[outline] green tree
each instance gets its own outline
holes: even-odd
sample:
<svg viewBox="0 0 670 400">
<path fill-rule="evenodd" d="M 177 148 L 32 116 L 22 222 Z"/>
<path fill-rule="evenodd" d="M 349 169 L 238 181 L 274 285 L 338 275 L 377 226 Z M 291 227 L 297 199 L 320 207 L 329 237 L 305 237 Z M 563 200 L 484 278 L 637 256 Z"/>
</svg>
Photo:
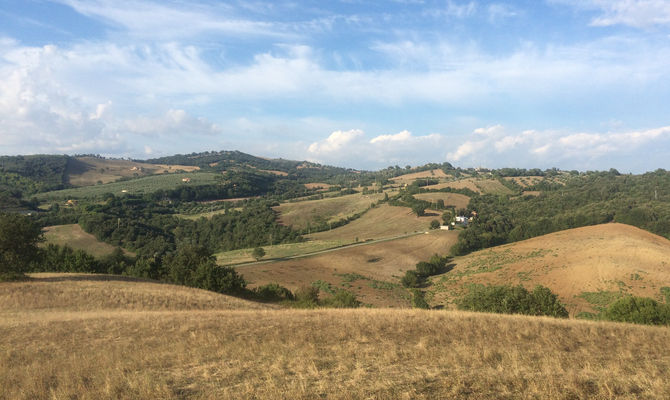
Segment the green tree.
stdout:
<svg viewBox="0 0 670 400">
<path fill-rule="evenodd" d="M 20 277 L 28 270 L 31 262 L 37 260 L 39 252 L 37 244 L 43 240 L 41 228 L 28 218 L 17 214 L 8 214 L 0 213 L 0 279 L 4 278 L 8 279 Z"/>
<path fill-rule="evenodd" d="M 421 290 L 417 289 L 412 289 L 412 306 L 415 308 L 426 309 L 430 309 L 429 305 L 425 299 L 424 294 Z"/>
<path fill-rule="evenodd" d="M 425 206 L 423 203 L 417 202 L 412 205 L 412 211 L 418 216 L 423 216 L 425 213 Z"/>
<path fill-rule="evenodd" d="M 257 247 L 253 249 L 252 255 L 257 261 L 263 258 L 266 254 L 265 250 L 261 247 Z"/>
<path fill-rule="evenodd" d="M 628 296 L 618 300 L 609 306 L 604 314 L 604 318 L 611 321 L 626 322 L 641 324 L 662 325 L 666 325 L 670 324 L 670 306 L 665 304 L 661 304 L 650 298 Z"/>
<path fill-rule="evenodd" d="M 440 226 L 440 224 L 438 220 L 432 220 L 430 223 L 430 229 L 438 229 Z"/>
</svg>

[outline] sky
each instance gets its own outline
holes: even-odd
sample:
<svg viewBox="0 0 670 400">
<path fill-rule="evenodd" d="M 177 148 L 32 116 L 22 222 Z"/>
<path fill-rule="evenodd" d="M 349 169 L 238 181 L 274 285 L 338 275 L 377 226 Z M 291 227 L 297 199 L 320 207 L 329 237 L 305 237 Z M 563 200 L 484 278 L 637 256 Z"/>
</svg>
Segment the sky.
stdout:
<svg viewBox="0 0 670 400">
<path fill-rule="evenodd" d="M 558 168 L 568 170 L 608 170 L 637 173 L 670 167 L 670 0 L 530 0 L 526 1 L 382 0 L 193 1 L 189 0 L 0 0 L 0 154 L 93 154 L 140 159 L 212 150 L 238 150 L 259 156 L 303 160 L 360 169 L 448 162 L 461 167 Z"/>
</svg>

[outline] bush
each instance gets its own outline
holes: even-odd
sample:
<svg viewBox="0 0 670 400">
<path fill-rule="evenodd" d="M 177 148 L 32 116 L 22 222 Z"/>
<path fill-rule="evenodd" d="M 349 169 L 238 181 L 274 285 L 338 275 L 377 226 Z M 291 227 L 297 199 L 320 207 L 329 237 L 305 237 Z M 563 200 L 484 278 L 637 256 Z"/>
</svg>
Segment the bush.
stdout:
<svg viewBox="0 0 670 400">
<path fill-rule="evenodd" d="M 195 287 L 220 293 L 233 294 L 239 294 L 243 292 L 246 286 L 246 283 L 243 277 L 237 273 L 235 269 L 231 267 L 221 267 L 212 262 L 206 262 L 200 264 L 191 275 L 189 286 Z"/>
<path fill-rule="evenodd" d="M 604 319 L 620 322 L 627 322 L 640 324 L 661 325 L 670 325 L 670 306 L 665 304 L 661 304 L 650 298 L 646 298 L 629 296 L 622 298 L 611 304 L 603 314 Z"/>
<path fill-rule="evenodd" d="M 426 301 L 423 292 L 417 289 L 412 289 L 412 306 L 415 308 L 425 309 L 429 309 L 430 307 L 428 303 Z"/>
<path fill-rule="evenodd" d="M 352 293 L 345 290 L 337 290 L 335 294 L 332 297 L 325 299 L 322 303 L 323 306 L 336 308 L 358 308 L 361 303 L 357 300 L 356 296 Z"/>
<path fill-rule="evenodd" d="M 404 287 L 409 288 L 415 288 L 420 286 L 424 281 L 423 277 L 418 274 L 416 270 L 408 270 L 405 274 L 401 279 L 401 283 Z"/>
<path fill-rule="evenodd" d="M 559 302 L 557 296 L 546 287 L 538 286 L 531 293 L 521 285 L 515 287 L 507 286 L 497 286 L 471 285 L 467 294 L 457 301 L 458 309 L 474 311 L 511 314 L 540 315 L 550 316 L 560 318 L 568 318 L 568 313 L 564 306 Z"/>
<path fill-rule="evenodd" d="M 279 301 L 294 300 L 295 298 L 292 292 L 288 289 L 276 283 L 270 283 L 254 289 L 255 294 L 260 300 L 267 301 Z"/>
<path fill-rule="evenodd" d="M 302 308 L 314 308 L 318 306 L 319 298 L 319 290 L 317 287 L 309 286 L 302 286 L 295 291 L 295 301 L 294 306 Z"/>
<path fill-rule="evenodd" d="M 430 223 L 430 229 L 438 229 L 440 227 L 440 223 L 439 221 L 434 219 Z"/>
</svg>

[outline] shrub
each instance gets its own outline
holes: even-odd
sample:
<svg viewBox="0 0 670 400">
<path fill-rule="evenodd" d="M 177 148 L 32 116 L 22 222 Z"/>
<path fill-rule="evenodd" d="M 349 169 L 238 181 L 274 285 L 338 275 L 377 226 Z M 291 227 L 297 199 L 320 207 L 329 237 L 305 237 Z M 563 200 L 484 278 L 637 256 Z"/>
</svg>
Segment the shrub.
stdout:
<svg viewBox="0 0 670 400">
<path fill-rule="evenodd" d="M 405 275 L 401 278 L 401 282 L 404 287 L 409 288 L 415 288 L 420 286 L 424 281 L 423 277 L 418 274 L 416 270 L 410 270 L 406 271 Z"/>
<path fill-rule="evenodd" d="M 237 273 L 235 269 L 231 267 L 222 267 L 218 266 L 213 262 L 203 262 L 192 272 L 189 284 L 191 286 L 220 293 L 233 294 L 239 294 L 245 289 L 246 283 L 243 277 Z"/>
<path fill-rule="evenodd" d="M 439 221 L 434 219 L 430 223 L 430 229 L 438 229 L 440 227 L 440 223 Z"/>
<path fill-rule="evenodd" d="M 608 320 L 622 322 L 627 322 L 640 324 L 661 325 L 670 325 L 670 306 L 665 304 L 661 304 L 652 299 L 639 297 L 628 296 L 620 299 L 608 307 L 608 309 L 603 313 L 603 317 Z"/>
<path fill-rule="evenodd" d="M 423 292 L 417 289 L 412 289 L 412 306 L 415 308 L 425 309 L 429 309 L 430 307 L 428 303 L 426 301 Z"/>
<path fill-rule="evenodd" d="M 319 298 L 319 290 L 317 287 L 309 286 L 302 286 L 295 291 L 295 301 L 294 305 L 301 308 L 314 308 L 318 306 Z"/>
<path fill-rule="evenodd" d="M 356 296 L 352 293 L 345 290 L 337 290 L 335 294 L 331 297 L 326 299 L 322 302 L 324 306 L 328 307 L 339 308 L 358 308 L 361 303 L 357 300 Z"/>
<path fill-rule="evenodd" d="M 276 283 L 270 283 L 263 286 L 253 289 L 259 299 L 265 301 L 279 301 L 294 300 L 295 298 L 292 292 L 288 289 Z"/>
<path fill-rule="evenodd" d="M 531 293 L 521 285 L 515 287 L 509 286 L 497 286 L 471 285 L 467 294 L 457 301 L 458 309 L 474 311 L 511 314 L 542 315 L 563 318 L 568 318 L 568 313 L 564 306 L 559 302 L 557 296 L 546 287 L 538 286 Z"/>
</svg>

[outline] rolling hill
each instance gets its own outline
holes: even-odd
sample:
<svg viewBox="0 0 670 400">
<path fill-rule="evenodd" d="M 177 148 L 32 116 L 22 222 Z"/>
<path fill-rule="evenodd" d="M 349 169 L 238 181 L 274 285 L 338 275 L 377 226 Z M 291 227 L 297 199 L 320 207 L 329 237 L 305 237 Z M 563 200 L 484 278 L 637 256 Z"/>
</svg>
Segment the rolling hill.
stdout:
<svg viewBox="0 0 670 400">
<path fill-rule="evenodd" d="M 660 287 L 670 286 L 670 240 L 628 225 L 612 223 L 567 230 L 515 243 L 483 250 L 455 259 L 452 271 L 432 278 L 433 285 L 427 289 L 433 295 L 432 304 L 449 306 L 464 290 L 465 286 L 472 283 L 522 285 L 531 288 L 538 284 L 548 287 L 557 294 L 572 316 L 582 312 L 595 312 L 625 294 L 661 299 Z"/>
<path fill-rule="evenodd" d="M 77 224 L 61 225 L 51 226 L 44 228 L 44 233 L 45 243 L 51 243 L 59 245 L 66 245 L 71 247 L 75 250 L 83 250 L 92 255 L 99 258 L 109 255 L 114 251 L 115 247 L 109 244 L 100 241 L 93 235 L 86 232 Z M 126 251 L 127 255 L 134 255 L 133 253 Z"/>
<path fill-rule="evenodd" d="M 670 330 L 664 328 L 584 321 L 439 311 L 405 310 L 279 310 L 207 292 L 116 277 L 56 274 L 35 276 L 35 281 L 0 283 L 0 399 L 129 399 L 148 398 L 177 399 L 249 398 L 420 399 L 448 398 L 473 399 L 667 398 L 670 394 L 670 358 L 665 344 L 670 340 Z"/>
</svg>

